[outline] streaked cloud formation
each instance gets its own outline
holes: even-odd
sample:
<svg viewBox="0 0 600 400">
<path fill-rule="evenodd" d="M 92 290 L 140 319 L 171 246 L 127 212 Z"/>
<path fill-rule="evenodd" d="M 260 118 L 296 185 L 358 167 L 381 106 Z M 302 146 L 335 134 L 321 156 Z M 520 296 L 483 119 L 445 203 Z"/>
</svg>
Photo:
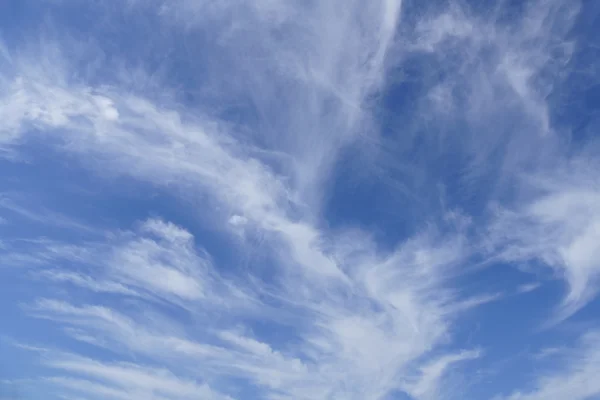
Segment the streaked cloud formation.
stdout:
<svg viewBox="0 0 600 400">
<path fill-rule="evenodd" d="M 0 365 L 5 384 L 31 398 L 104 399 L 415 399 L 593 399 L 600 391 L 594 383 L 599 348 L 594 317 L 600 283 L 600 192 L 595 85 L 595 29 L 587 19 L 600 8 L 578 1 L 538 0 L 516 5 L 505 1 L 425 3 L 405 0 L 295 2 L 274 0 L 213 2 L 203 0 L 96 2 L 26 0 L 5 5 L 12 20 L 0 34 L 0 161 L 5 171 L 0 196 L 0 230 L 2 313 L 11 322 L 1 332 L 17 365 Z"/>
</svg>

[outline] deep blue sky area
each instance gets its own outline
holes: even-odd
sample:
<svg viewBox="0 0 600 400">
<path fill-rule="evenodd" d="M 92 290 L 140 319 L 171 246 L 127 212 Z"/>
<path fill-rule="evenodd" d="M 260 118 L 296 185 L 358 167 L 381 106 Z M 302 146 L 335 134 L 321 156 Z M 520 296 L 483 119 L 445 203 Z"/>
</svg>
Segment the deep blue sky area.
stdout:
<svg viewBox="0 0 600 400">
<path fill-rule="evenodd" d="M 600 3 L 575 0 L 486 1 L 346 0 L 303 1 L 113 0 L 7 0 L 0 2 L 0 400 L 600 400 L 600 135 L 600 40 Z"/>
</svg>

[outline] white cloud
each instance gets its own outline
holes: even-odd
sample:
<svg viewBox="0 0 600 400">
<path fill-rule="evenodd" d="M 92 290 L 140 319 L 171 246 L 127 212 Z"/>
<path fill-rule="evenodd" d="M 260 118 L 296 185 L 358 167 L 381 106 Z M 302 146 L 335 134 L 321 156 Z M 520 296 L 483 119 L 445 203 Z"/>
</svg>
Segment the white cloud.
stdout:
<svg viewBox="0 0 600 400">
<path fill-rule="evenodd" d="M 99 109 L 101 114 L 106 120 L 111 121 L 116 121 L 119 117 L 119 113 L 110 99 L 100 96 L 94 96 L 93 99 Z"/>
<path fill-rule="evenodd" d="M 382 399 L 398 390 L 422 400 L 445 398 L 442 390 L 456 364 L 479 357 L 479 351 L 448 350 L 457 318 L 472 308 L 501 298 L 502 292 L 465 293 L 456 283 L 482 246 L 472 232 L 487 231 L 485 255 L 501 261 L 546 263 L 569 283 L 569 292 L 556 318 L 563 319 L 590 301 L 597 291 L 598 188 L 592 169 L 568 166 L 561 176 L 548 168 L 544 157 L 560 155 L 546 100 L 552 85 L 539 77 L 556 73 L 573 51 L 564 37 L 574 19 L 575 6 L 560 8 L 562 1 L 541 1 L 526 9 L 524 18 L 505 27 L 456 6 L 422 19 L 408 40 L 396 42 L 401 1 L 340 1 L 299 3 L 271 0 L 247 3 L 179 0 L 171 2 L 130 2 L 123 13 L 158 12 L 163 28 L 192 35 L 182 45 L 192 52 L 198 32 L 206 34 L 201 53 L 187 66 L 200 81 L 179 90 L 154 77 L 147 86 L 159 87 L 160 95 L 136 86 L 136 74 L 125 66 L 91 77 L 76 74 L 76 65 L 89 62 L 77 49 L 47 41 L 7 58 L 11 68 L 0 68 L 0 151 L 12 154 L 33 144 L 46 146 L 107 178 L 120 177 L 152 186 L 195 205 L 191 214 L 228 232 L 244 229 L 243 240 L 226 244 L 228 253 L 243 254 L 260 241 L 260 261 L 243 266 L 219 264 L 193 231 L 158 218 L 145 220 L 128 230 L 103 232 L 87 242 L 67 243 L 59 237 L 29 242 L 25 250 L 8 249 L 7 260 L 40 269 L 32 274 L 46 278 L 57 286 L 56 299 L 39 299 L 28 311 L 59 326 L 69 338 L 106 350 L 118 361 L 106 362 L 72 354 L 47 361 L 58 372 L 47 380 L 74 395 L 130 399 L 227 398 L 198 382 L 204 382 L 235 398 L 235 382 L 242 382 L 269 399 Z M 329 231 L 322 204 L 329 192 L 327 182 L 341 151 L 353 144 L 368 153 L 367 142 L 414 150 L 418 129 L 407 123 L 392 139 L 379 137 L 371 102 L 384 82 L 390 58 L 401 63 L 424 54 L 438 72 L 418 104 L 415 120 L 439 119 L 431 133 L 460 163 L 459 190 L 484 176 L 481 192 L 505 195 L 515 179 L 533 171 L 534 180 L 520 181 L 517 206 L 502 204 L 490 227 L 472 227 L 469 217 L 435 227 L 437 213 L 397 243 L 380 243 L 359 228 Z M 5 202 L 0 205 L 26 219 L 72 228 L 65 220 Z M 239 106 L 257 117 L 240 126 L 215 110 Z M 185 105 L 173 100 L 186 89 L 198 95 L 198 104 Z M 422 173 L 425 187 L 438 179 L 433 172 L 443 168 L 443 162 Z M 94 294 L 80 298 L 69 284 Z M 435 146 L 428 146 L 425 157 L 438 158 Z M 378 169 L 368 163 L 359 163 L 359 170 Z M 462 126 L 450 135 L 446 126 Z M 559 387 L 555 380 L 540 387 Z"/>
<path fill-rule="evenodd" d="M 233 215 L 229 218 L 228 222 L 233 226 L 241 226 L 245 225 L 248 221 L 247 218 L 244 217 L 239 215 Z"/>
<path fill-rule="evenodd" d="M 106 395 L 119 398 L 160 399 L 196 399 L 225 400 L 231 398 L 214 391 L 206 384 L 202 384 L 192 380 L 177 377 L 167 370 L 149 367 L 128 363 L 104 363 L 73 355 L 63 354 L 49 359 L 45 364 L 53 369 L 65 371 L 73 375 L 88 378 L 94 381 L 78 379 L 68 379 L 57 377 L 51 378 L 51 382 L 95 396 L 101 396 Z M 92 382 L 100 380 L 101 384 Z"/>
<path fill-rule="evenodd" d="M 419 106 L 417 118 L 424 121 L 416 127 L 424 126 L 425 133 L 414 135 L 437 139 L 438 146 L 431 146 L 433 154 L 424 168 L 435 167 L 435 156 L 450 154 L 465 168 L 459 182 L 468 189 L 491 185 L 497 190 L 506 190 L 515 174 L 541 166 L 554 156 L 563 132 L 557 132 L 551 123 L 548 95 L 561 85 L 561 78 L 576 47 L 568 34 L 579 12 L 579 2 L 556 0 L 525 3 L 518 17 L 507 20 L 506 14 L 515 11 L 510 7 L 493 6 L 484 14 L 457 2 L 450 2 L 449 6 L 427 12 L 417 21 L 415 31 L 408 31 L 404 49 L 399 50 L 399 59 L 408 65 L 418 55 L 422 56 L 433 78 L 424 75 L 421 79 L 426 93 L 415 100 Z M 404 135 L 395 140 L 402 142 L 415 140 L 413 135 Z M 534 147 L 538 150 L 535 154 L 523 150 Z"/>
<path fill-rule="evenodd" d="M 78 221 L 60 213 L 52 212 L 40 206 L 35 207 L 33 202 L 25 196 L 13 193 L 4 193 L 0 192 L 0 209 L 7 211 L 12 214 L 15 214 L 21 217 L 34 222 L 49 225 L 59 226 L 63 228 L 71 229 L 87 233 L 99 233 L 92 228 Z"/>
<path fill-rule="evenodd" d="M 575 400 L 588 400 L 600 396 L 600 384 L 597 379 L 600 362 L 600 343 L 598 332 L 592 331 L 583 336 L 577 347 L 570 350 L 569 354 L 560 361 L 560 366 L 546 372 L 541 372 L 532 385 L 532 389 L 527 391 L 520 391 L 503 398 L 509 400 L 559 400 L 567 398 Z"/>
<path fill-rule="evenodd" d="M 117 282 L 97 280 L 85 275 L 65 271 L 47 270 L 39 272 L 39 276 L 52 281 L 59 282 L 71 283 L 77 286 L 99 293 L 117 293 L 125 295 L 138 295 L 135 291 Z"/>
<path fill-rule="evenodd" d="M 266 395 L 275 398 L 325 398 L 329 396 L 349 398 L 378 398 L 393 390 L 400 390 L 402 378 L 420 364 L 419 358 L 443 342 L 450 323 L 460 310 L 461 300 L 443 289 L 445 276 L 454 274 L 454 267 L 467 253 L 461 246 L 462 238 L 441 239 L 429 232 L 403 245 L 393 254 L 380 260 L 369 250 L 350 258 L 348 282 L 340 286 L 323 285 L 320 276 L 301 275 L 288 282 L 286 270 L 275 271 L 274 280 L 266 293 L 250 281 L 237 288 L 223 283 L 216 270 L 205 271 L 207 267 L 189 247 L 194 238 L 181 228 L 158 220 L 150 220 L 140 225 L 139 233 L 125 232 L 115 243 L 114 249 L 93 244 L 88 263 L 97 258 L 96 254 L 108 254 L 107 263 L 101 262 L 107 270 L 104 282 L 67 273 L 49 272 L 48 277 L 77 284 L 88 290 L 128 294 L 148 292 L 189 308 L 192 318 L 200 318 L 202 325 L 187 335 L 185 326 L 171 318 L 148 316 L 147 311 L 155 308 L 151 302 L 144 303 L 144 314 L 97 305 L 76 305 L 56 300 L 42 300 L 30 310 L 34 315 L 52 320 L 66 327 L 65 333 L 78 340 L 125 354 L 132 352 L 151 359 L 167 367 L 209 380 L 238 377 L 264 388 Z M 294 328 L 297 332 L 278 345 L 254 337 L 252 331 L 235 328 L 256 319 L 270 319 L 269 302 L 278 301 L 285 306 L 274 311 L 277 319 L 270 322 L 284 329 Z M 147 274 L 164 280 L 161 284 L 138 276 L 149 268 L 155 268 L 159 259 L 161 268 L 186 272 L 186 286 L 170 285 L 167 274 L 152 272 Z M 206 297 L 190 298 L 186 289 L 198 273 L 203 277 L 200 285 L 209 284 Z M 226 312 L 212 322 L 202 318 L 216 306 L 217 313 Z M 244 314 L 260 295 L 264 299 L 260 309 Z M 421 382 L 419 392 L 438 379 Z M 135 263 L 130 263 L 130 257 L 120 258 L 121 254 L 135 255 Z M 146 237 L 148 233 L 156 236 L 155 241 Z"/>
<path fill-rule="evenodd" d="M 551 267 L 570 286 L 567 295 L 552 318 L 554 323 L 569 317 L 596 296 L 598 287 L 597 223 L 598 183 L 593 171 L 598 168 L 596 157 L 590 156 L 595 143 L 581 143 L 582 149 L 568 151 L 569 134 L 563 126 L 553 126 L 550 94 L 559 95 L 564 78 L 569 72 L 569 62 L 578 47 L 569 32 L 576 22 L 582 4 L 575 1 L 550 0 L 523 4 L 516 19 L 506 17 L 516 11 L 511 7 L 493 7 L 483 14 L 455 1 L 443 9 L 433 8 L 417 20 L 414 31 L 408 31 L 404 49 L 398 57 L 404 64 L 419 55 L 430 65 L 435 79 L 423 79 L 426 95 L 416 98 L 423 133 L 418 135 L 419 140 L 431 140 L 435 145 L 426 147 L 425 171 L 439 177 L 437 158 L 450 159 L 462 169 L 456 181 L 446 182 L 448 178 L 442 173 L 439 178 L 466 203 L 475 197 L 485 211 L 495 203 L 500 209 L 492 220 L 490 237 L 478 239 L 502 254 L 493 261 L 535 264 L 534 270 Z M 413 152 L 415 148 L 403 142 L 414 141 L 415 135 L 404 135 L 397 139 Z"/>
<path fill-rule="evenodd" d="M 517 289 L 517 293 L 528 293 L 533 291 L 540 287 L 540 284 L 538 283 L 528 283 L 530 284 L 525 284 L 519 285 Z"/>
<path fill-rule="evenodd" d="M 441 387 L 445 372 L 456 363 L 475 359 L 481 356 L 479 351 L 464 351 L 459 353 L 450 355 L 443 356 L 427 364 L 421 368 L 421 374 L 419 378 L 414 384 L 408 385 L 408 392 L 416 399 L 422 400 L 443 398 L 444 397 L 450 397 L 450 387 Z"/>
<path fill-rule="evenodd" d="M 1 36 L 0 37 L 0 55 L 3 59 L 2 61 L 3 63 L 6 62 L 10 63 L 11 62 L 11 58 L 10 53 L 7 48 L 5 43 Z"/>
<path fill-rule="evenodd" d="M 598 238 L 600 238 L 600 187 L 594 172 L 597 168 L 594 161 L 586 161 L 582 159 L 575 163 L 569 163 L 552 171 L 546 175 L 525 178 L 527 190 L 535 189 L 534 194 L 513 210 L 502 210 L 497 213 L 496 220 L 491 229 L 491 239 L 498 246 L 501 259 L 516 262 L 524 262 L 534 260 L 554 269 L 558 277 L 564 279 L 568 285 L 568 291 L 554 318 L 555 322 L 568 317 L 585 305 L 598 294 L 600 273 Z"/>
<path fill-rule="evenodd" d="M 246 307 L 251 308 L 255 300 L 232 282 L 223 279 L 216 274 L 210 257 L 200 249 L 195 248 L 193 236 L 185 230 L 173 224 L 156 219 L 149 219 L 138 225 L 137 231 L 106 232 L 104 241 L 89 241 L 83 245 L 69 245 L 58 242 L 41 241 L 32 243 L 26 254 L 21 254 L 12 248 L 6 252 L 20 266 L 36 266 L 32 275 L 60 283 L 68 283 L 99 293 L 111 293 L 171 302 L 186 308 L 199 305 L 228 306 L 244 303 Z M 40 268 L 66 262 L 76 266 L 79 272 L 55 267 L 46 269 Z"/>
</svg>

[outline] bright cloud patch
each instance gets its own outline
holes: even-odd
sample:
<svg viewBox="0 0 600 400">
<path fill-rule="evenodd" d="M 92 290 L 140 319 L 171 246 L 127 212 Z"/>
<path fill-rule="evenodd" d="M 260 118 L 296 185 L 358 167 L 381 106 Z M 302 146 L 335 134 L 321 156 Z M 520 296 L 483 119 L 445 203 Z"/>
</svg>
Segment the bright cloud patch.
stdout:
<svg viewBox="0 0 600 400">
<path fill-rule="evenodd" d="M 13 0 L 0 6 L 0 303 L 0 399 L 279 400 L 593 399 L 599 397 L 600 345 L 597 316 L 600 279 L 600 158 L 597 79 L 599 7 L 590 2 L 560 0 L 423 2 L 404 0 L 295 2 L 274 0 L 217 2 L 198 0 L 103 2 Z"/>
</svg>

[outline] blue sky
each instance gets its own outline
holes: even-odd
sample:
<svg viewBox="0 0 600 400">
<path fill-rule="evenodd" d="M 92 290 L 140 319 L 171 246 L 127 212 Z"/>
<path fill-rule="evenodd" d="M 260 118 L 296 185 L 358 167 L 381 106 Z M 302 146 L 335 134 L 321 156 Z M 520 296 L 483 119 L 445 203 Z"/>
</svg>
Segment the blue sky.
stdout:
<svg viewBox="0 0 600 400">
<path fill-rule="evenodd" d="M 600 400 L 600 144 L 598 132 L 600 125 L 600 3 L 574 0 L 485 1 L 349 0 L 299 1 L 285 0 L 3 0 L 0 11 L 0 400 L 256 400 L 482 400 Z"/>
</svg>

